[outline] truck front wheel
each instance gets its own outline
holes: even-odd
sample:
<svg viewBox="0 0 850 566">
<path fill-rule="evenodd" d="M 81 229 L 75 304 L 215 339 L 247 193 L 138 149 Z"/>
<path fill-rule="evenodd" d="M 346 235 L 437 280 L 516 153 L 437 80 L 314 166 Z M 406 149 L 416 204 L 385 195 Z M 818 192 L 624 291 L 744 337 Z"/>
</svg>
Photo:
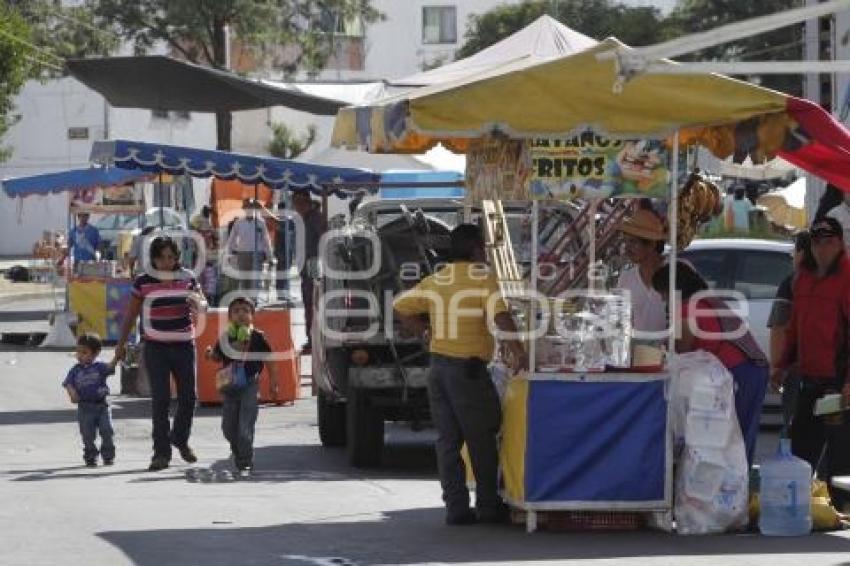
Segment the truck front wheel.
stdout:
<svg viewBox="0 0 850 566">
<path fill-rule="evenodd" d="M 383 415 L 371 405 L 368 390 L 350 388 L 348 393 L 347 410 L 347 452 L 349 461 L 352 466 L 360 468 L 376 467 L 380 465 L 384 442 L 384 424 Z"/>
<path fill-rule="evenodd" d="M 334 402 L 327 393 L 320 389 L 317 396 L 317 416 L 320 440 L 323 446 L 328 447 L 340 447 L 346 445 L 346 415 L 345 404 L 340 402 Z"/>
</svg>

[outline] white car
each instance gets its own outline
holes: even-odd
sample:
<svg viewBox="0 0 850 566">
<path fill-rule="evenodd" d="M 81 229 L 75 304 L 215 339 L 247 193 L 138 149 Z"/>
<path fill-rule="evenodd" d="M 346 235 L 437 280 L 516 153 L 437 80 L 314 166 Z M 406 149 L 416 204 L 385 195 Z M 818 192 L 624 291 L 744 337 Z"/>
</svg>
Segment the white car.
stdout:
<svg viewBox="0 0 850 566">
<path fill-rule="evenodd" d="M 169 207 L 154 207 L 148 209 L 144 215 L 138 214 L 112 214 L 96 215 L 90 223 L 97 228 L 100 234 L 102 251 L 107 251 L 107 256 L 113 255 L 118 243 L 118 239 L 122 233 L 129 233 L 134 236 L 139 234 L 144 226 L 158 226 L 162 225 L 165 230 L 180 231 L 188 230 L 184 212 L 183 214 Z"/>
<path fill-rule="evenodd" d="M 792 242 L 741 238 L 724 238 L 696 240 L 678 256 L 690 262 L 706 280 L 712 289 L 737 291 L 747 299 L 748 321 L 751 332 L 765 353 L 769 357 L 769 332 L 767 322 L 778 286 L 793 271 L 792 254 L 794 246 Z M 765 413 L 762 419 L 762 425 L 781 425 L 781 414 L 778 410 L 779 396 L 769 392 L 765 402 Z"/>
</svg>

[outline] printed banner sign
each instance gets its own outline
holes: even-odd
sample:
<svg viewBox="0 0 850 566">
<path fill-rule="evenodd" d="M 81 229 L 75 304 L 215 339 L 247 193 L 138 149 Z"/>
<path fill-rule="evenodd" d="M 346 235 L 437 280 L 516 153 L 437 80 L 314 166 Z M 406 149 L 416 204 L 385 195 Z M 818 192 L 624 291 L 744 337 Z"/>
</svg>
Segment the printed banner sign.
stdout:
<svg viewBox="0 0 850 566">
<path fill-rule="evenodd" d="M 530 173 L 529 178 L 531 197 L 537 199 L 570 200 L 576 198 L 603 198 L 629 195 L 651 197 L 665 197 L 669 189 L 668 150 L 661 140 L 611 140 L 588 131 L 569 139 L 534 139 L 529 142 Z"/>
<path fill-rule="evenodd" d="M 145 207 L 143 189 L 142 185 L 125 185 L 105 188 L 93 188 L 73 193 L 71 204 L 71 209 L 76 212 L 86 211 L 98 213 L 121 212 L 131 213 L 135 212 L 144 213 Z"/>
</svg>

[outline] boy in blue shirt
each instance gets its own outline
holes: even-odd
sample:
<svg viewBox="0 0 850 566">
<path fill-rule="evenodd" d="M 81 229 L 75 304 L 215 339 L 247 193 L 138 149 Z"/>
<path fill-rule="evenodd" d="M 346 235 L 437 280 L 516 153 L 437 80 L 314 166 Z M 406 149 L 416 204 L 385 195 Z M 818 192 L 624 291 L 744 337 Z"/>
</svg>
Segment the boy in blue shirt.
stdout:
<svg viewBox="0 0 850 566">
<path fill-rule="evenodd" d="M 86 466 L 94 468 L 97 464 L 97 457 L 100 452 L 104 464 L 108 466 L 113 464 L 115 455 L 111 417 L 111 411 L 106 399 L 109 391 L 106 381 L 108 376 L 113 374 L 117 363 L 115 358 L 107 364 L 96 359 L 102 348 L 101 340 L 96 334 L 86 333 L 79 337 L 76 350 L 77 363 L 71 368 L 62 384 L 66 390 L 72 403 L 77 404 L 77 414 L 80 432 L 84 446 L 83 456 Z M 99 431 L 101 439 L 100 451 L 94 443 Z"/>
</svg>

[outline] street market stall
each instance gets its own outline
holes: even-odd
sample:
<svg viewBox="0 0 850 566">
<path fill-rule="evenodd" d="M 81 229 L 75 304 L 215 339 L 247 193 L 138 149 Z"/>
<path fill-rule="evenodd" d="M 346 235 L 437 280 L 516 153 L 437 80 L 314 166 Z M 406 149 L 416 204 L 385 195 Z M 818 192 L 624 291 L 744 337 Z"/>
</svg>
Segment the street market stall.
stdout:
<svg viewBox="0 0 850 566">
<path fill-rule="evenodd" d="M 3 181 L 3 189 L 9 196 L 23 198 L 32 195 L 64 192 L 68 194 L 68 227 L 69 233 L 75 229 L 76 215 L 80 213 L 109 214 L 144 214 L 144 204 L 141 198 L 140 184 L 152 178 L 149 173 L 92 167 L 87 169 L 82 169 L 11 179 Z M 76 321 L 76 330 L 78 335 L 85 332 L 96 332 L 106 341 L 116 341 L 121 318 L 128 300 L 130 287 L 129 275 L 116 260 L 93 260 L 81 262 L 73 266 L 66 264 L 55 265 L 67 276 L 67 292 L 66 311 L 72 314 L 71 319 Z M 60 263 L 65 256 L 67 249 L 50 256 Z M 47 344 L 56 345 L 49 335 Z"/>
<path fill-rule="evenodd" d="M 544 314 L 579 326 L 554 348 L 537 338 L 528 341 L 531 371 L 510 381 L 504 399 L 502 462 L 505 498 L 515 507 L 527 512 L 527 527 L 534 530 L 540 510 L 670 511 L 673 497 L 670 414 L 667 397 L 679 324 L 673 316 L 667 339 L 667 366 L 644 372 L 638 351 L 628 346 L 629 329 L 621 327 L 619 335 L 627 344 L 609 341 L 610 352 L 627 352 L 614 359 L 600 353 L 598 339 L 583 321 L 605 317 L 605 308 L 577 308 L 564 299 L 583 282 L 589 289 L 578 296 L 605 305 L 617 305 L 594 270 L 600 267 L 595 244 L 610 238 L 627 206 L 604 200 L 613 197 L 667 198 L 671 266 L 678 252 L 694 235 L 698 222 L 718 204 L 704 182 L 685 175 L 680 159 L 680 145 L 701 143 L 721 159 L 733 155 L 737 163 L 750 156 L 755 163 L 778 156 L 850 191 L 850 133 L 815 104 L 720 75 L 622 74 L 618 56 L 630 49 L 612 38 L 579 53 L 542 62 L 518 60 L 466 77 L 340 111 L 334 128 L 333 144 L 380 153 L 418 153 L 438 143 L 467 156 L 467 194 L 479 199 L 531 200 L 531 269 L 526 272 L 511 265 L 511 246 L 498 203 L 488 206 L 494 220 L 487 236 L 504 289 L 532 295 L 527 306 L 507 296 L 526 328 L 545 328 Z M 540 247 L 549 239 L 542 202 L 587 199 L 591 204 L 582 215 L 563 216 L 552 225 L 566 234 L 555 237 L 560 253 Z M 709 502 L 720 496 L 720 481 L 698 493 Z M 674 272 L 670 274 L 670 312 L 677 312 Z M 539 269 L 544 262 L 556 265 L 551 276 Z M 557 260 L 568 258 L 566 274 L 560 274 Z M 658 61 L 654 67 L 675 66 L 671 61 Z M 571 276 L 574 261 L 582 277 Z M 609 207 L 605 215 L 597 214 L 600 206 Z"/>
<path fill-rule="evenodd" d="M 261 190 L 290 190 L 305 188 L 326 200 L 329 193 L 344 196 L 358 189 L 360 183 L 375 190 L 379 178 L 368 170 L 319 166 L 301 162 L 251 156 L 225 152 L 121 140 L 94 143 L 91 154 L 92 161 L 124 170 L 134 170 L 158 174 L 187 175 L 195 177 L 237 182 L 254 188 L 254 198 L 261 197 Z M 261 390 L 262 401 L 281 403 L 293 401 L 299 395 L 300 377 L 297 357 L 291 334 L 290 302 L 275 302 L 272 285 L 268 293 L 260 289 L 246 289 L 225 293 L 220 299 L 221 308 L 209 309 L 197 343 L 199 401 L 203 403 L 219 403 L 221 398 L 215 387 L 215 365 L 203 359 L 203 349 L 214 342 L 227 323 L 227 305 L 230 299 L 238 294 L 248 294 L 258 303 L 254 322 L 272 339 L 278 374 L 283 378 L 276 396 L 266 387 Z M 173 236 L 193 239 L 199 250 L 194 266 L 188 266 L 200 278 L 209 258 L 218 266 L 218 274 L 239 279 L 241 274 L 233 271 L 225 260 L 226 246 L 221 246 L 215 257 L 208 257 L 203 237 L 189 233 Z M 289 273 L 280 272 L 277 277 L 290 277 Z"/>
</svg>

